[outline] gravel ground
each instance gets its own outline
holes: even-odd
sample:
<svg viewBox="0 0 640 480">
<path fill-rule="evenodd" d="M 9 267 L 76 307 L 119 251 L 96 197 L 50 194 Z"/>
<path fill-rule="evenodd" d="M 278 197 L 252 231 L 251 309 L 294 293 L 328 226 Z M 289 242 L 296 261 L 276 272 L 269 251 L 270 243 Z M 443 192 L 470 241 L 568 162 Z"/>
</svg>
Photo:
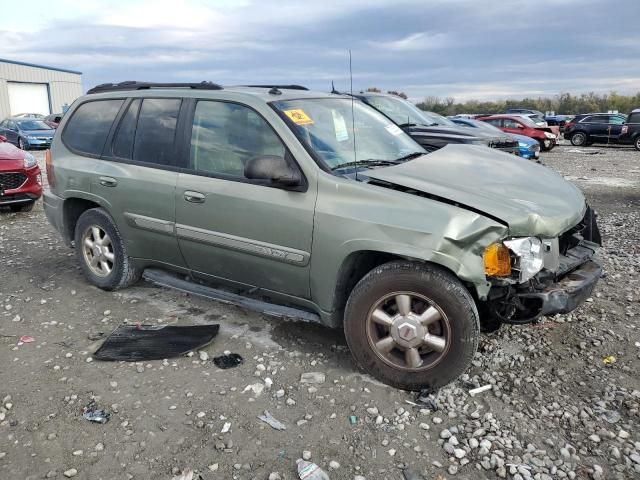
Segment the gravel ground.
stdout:
<svg viewBox="0 0 640 480">
<path fill-rule="evenodd" d="M 204 479 L 296 479 L 295 460 L 303 456 L 321 465 L 333 479 L 401 479 L 406 468 L 425 479 L 565 478 L 622 479 L 640 478 L 640 287 L 640 153 L 630 148 L 589 148 L 603 153 L 591 155 L 563 146 L 543 155 L 544 162 L 578 184 L 598 213 L 605 244 L 601 256 L 606 272 L 593 297 L 577 311 L 525 326 L 508 326 L 482 337 L 473 367 L 462 378 L 433 395 L 438 411 L 412 406 L 416 396 L 380 384 L 355 369 L 341 332 L 309 324 L 282 321 L 143 283 L 122 292 L 107 293 L 85 283 L 73 255 L 48 224 L 40 203 L 31 213 L 0 213 L 0 478 L 169 479 L 191 468 Z M 91 361 L 96 336 L 125 323 L 198 324 L 220 322 L 220 334 L 203 352 L 177 359 L 139 363 L 114 363 Z M 228 350 L 244 356 L 245 364 L 230 370 L 219 370 L 209 359 Z M 112 414 L 104 426 L 82 419 L 82 408 L 92 400 Z M 266 409 L 287 428 L 280 432 L 256 418 Z M 481 385 L 492 385 L 491 389 L 471 397 L 468 390 Z M 312 372 L 317 383 L 302 383 L 301 374 Z M 35 337 L 33 343 L 18 343 L 21 334 Z"/>
</svg>

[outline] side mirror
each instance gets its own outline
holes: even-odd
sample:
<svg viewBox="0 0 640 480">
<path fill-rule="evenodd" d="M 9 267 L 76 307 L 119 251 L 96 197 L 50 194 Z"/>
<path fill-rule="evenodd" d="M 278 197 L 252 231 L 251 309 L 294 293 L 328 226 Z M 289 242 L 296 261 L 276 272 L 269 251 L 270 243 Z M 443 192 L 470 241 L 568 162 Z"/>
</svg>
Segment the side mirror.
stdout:
<svg viewBox="0 0 640 480">
<path fill-rule="evenodd" d="M 252 158 L 245 164 L 244 174 L 247 179 L 258 180 L 268 180 L 277 185 L 285 187 L 296 187 L 302 185 L 302 177 L 300 172 L 296 169 L 292 168 L 286 160 L 282 157 L 270 155 L 264 155 Z"/>
<path fill-rule="evenodd" d="M 524 129 L 525 127 L 523 125 L 519 124 L 517 124 L 517 128 L 520 129 Z"/>
<path fill-rule="evenodd" d="M 4 136 L 0 135 L 0 142 L 6 142 L 7 140 L 8 139 Z"/>
</svg>

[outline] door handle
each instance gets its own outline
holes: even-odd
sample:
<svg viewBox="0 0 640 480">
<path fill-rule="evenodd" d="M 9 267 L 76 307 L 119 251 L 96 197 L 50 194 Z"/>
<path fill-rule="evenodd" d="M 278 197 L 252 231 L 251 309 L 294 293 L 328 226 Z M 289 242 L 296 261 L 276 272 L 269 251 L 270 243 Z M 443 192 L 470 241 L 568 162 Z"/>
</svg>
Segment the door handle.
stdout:
<svg viewBox="0 0 640 480">
<path fill-rule="evenodd" d="M 116 179 L 111 177 L 110 177 L 103 176 L 99 177 L 99 183 L 104 186 L 109 187 L 116 187 L 117 185 L 117 181 Z"/>
<path fill-rule="evenodd" d="M 205 195 L 199 192 L 189 191 L 185 191 L 184 194 L 184 199 L 189 202 L 194 203 L 204 203 L 205 201 Z"/>
</svg>

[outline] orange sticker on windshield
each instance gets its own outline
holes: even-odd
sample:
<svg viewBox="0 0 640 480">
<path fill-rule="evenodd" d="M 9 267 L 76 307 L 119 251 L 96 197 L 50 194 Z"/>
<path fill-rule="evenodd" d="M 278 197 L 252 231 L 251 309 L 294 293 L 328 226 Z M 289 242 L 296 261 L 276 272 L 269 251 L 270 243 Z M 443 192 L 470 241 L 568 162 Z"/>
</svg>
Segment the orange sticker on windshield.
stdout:
<svg viewBox="0 0 640 480">
<path fill-rule="evenodd" d="M 314 123 L 312 119 L 301 109 L 293 109 L 291 110 L 285 110 L 284 112 L 292 121 L 298 125 L 308 125 Z"/>
</svg>

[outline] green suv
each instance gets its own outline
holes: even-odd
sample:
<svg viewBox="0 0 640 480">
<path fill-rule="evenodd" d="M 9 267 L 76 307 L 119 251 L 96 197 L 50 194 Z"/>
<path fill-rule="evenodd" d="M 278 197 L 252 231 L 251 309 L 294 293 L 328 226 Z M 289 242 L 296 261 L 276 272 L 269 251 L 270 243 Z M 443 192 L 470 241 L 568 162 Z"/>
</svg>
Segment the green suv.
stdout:
<svg viewBox="0 0 640 480">
<path fill-rule="evenodd" d="M 298 86 L 221 87 L 214 84 L 156 84 L 127 82 L 97 86 L 73 104 L 58 128 L 46 163 L 50 187 L 44 196 L 47 217 L 77 253 L 77 258 L 89 282 L 107 291 L 130 286 L 144 274 L 158 283 L 237 303 L 263 311 L 343 328 L 352 354 L 363 369 L 388 384 L 405 389 L 437 388 L 453 380 L 468 367 L 477 349 L 481 324 L 488 328 L 504 322 L 527 323 L 541 315 L 571 311 L 589 296 L 602 271 L 593 258 L 600 242 L 594 216 L 577 187 L 545 167 L 481 146 L 452 145 L 429 154 L 393 123 L 371 107 L 345 96 L 312 92 Z"/>
</svg>

